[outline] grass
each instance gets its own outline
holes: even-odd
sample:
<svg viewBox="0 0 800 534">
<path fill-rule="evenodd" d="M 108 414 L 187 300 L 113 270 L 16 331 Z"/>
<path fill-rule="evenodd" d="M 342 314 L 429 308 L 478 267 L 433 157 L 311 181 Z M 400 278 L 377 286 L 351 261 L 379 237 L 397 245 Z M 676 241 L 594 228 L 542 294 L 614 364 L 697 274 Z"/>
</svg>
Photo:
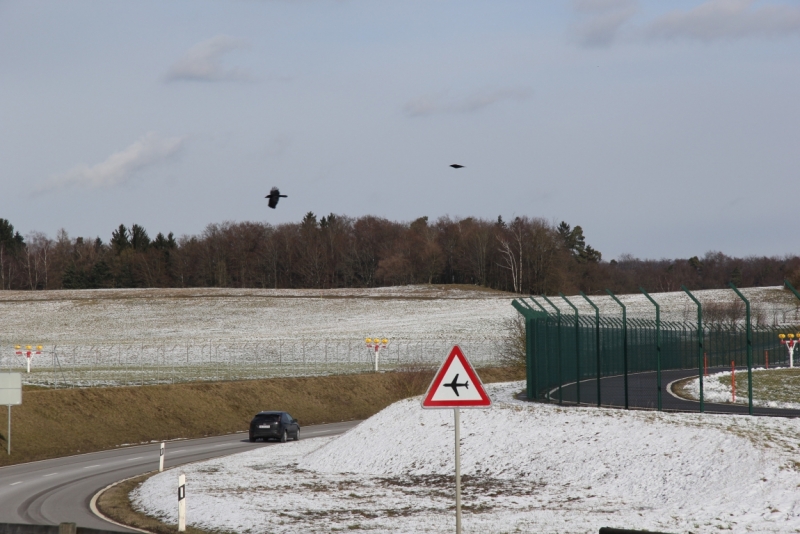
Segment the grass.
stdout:
<svg viewBox="0 0 800 534">
<path fill-rule="evenodd" d="M 756 370 L 752 371 L 753 393 L 753 398 L 765 401 L 770 401 L 794 403 L 800 403 L 800 369 L 776 369 L 772 370 Z M 747 394 L 747 372 L 737 370 L 736 377 L 737 397 L 745 398 Z M 718 379 L 721 384 L 730 387 L 732 381 L 729 374 Z"/>
<path fill-rule="evenodd" d="M 800 403 L 800 369 L 772 369 L 770 370 L 753 370 L 752 375 L 753 398 L 763 402 L 769 401 L 793 403 Z M 736 374 L 737 401 L 747 398 L 748 384 L 747 371 L 739 369 Z M 696 400 L 687 388 L 689 383 L 697 379 L 696 375 L 679 381 L 673 385 L 673 392 L 680 397 L 691 400 Z M 724 386 L 730 388 L 731 384 L 731 375 L 725 375 L 716 379 Z"/>
<path fill-rule="evenodd" d="M 85 388 L 51 390 L 27 387 L 23 388 L 23 405 L 12 407 L 12 455 L 0 454 L 0 466 L 109 449 L 124 445 L 182 438 L 196 438 L 245 431 L 253 414 L 266 409 L 287 410 L 304 425 L 368 418 L 395 401 L 424 392 L 429 382 L 416 369 L 405 372 L 372 373 L 318 377 L 194 383 L 132 387 Z M 477 370 L 485 383 L 523 379 L 518 371 L 499 368 Z M 6 449 L 7 410 L 0 412 L 0 453 Z"/>
</svg>

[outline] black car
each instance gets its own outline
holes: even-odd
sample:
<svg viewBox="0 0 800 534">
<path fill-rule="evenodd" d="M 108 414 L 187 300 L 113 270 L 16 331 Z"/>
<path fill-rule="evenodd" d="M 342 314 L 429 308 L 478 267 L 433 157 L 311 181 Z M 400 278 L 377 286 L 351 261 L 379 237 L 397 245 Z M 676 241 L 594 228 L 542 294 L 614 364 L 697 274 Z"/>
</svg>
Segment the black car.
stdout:
<svg viewBox="0 0 800 534">
<path fill-rule="evenodd" d="M 249 441 L 253 443 L 256 439 L 261 438 L 265 441 L 275 438 L 281 442 L 285 442 L 290 438 L 296 441 L 300 440 L 300 427 L 299 422 L 286 412 L 274 411 L 264 411 L 257 413 L 250 423 L 249 432 Z"/>
</svg>

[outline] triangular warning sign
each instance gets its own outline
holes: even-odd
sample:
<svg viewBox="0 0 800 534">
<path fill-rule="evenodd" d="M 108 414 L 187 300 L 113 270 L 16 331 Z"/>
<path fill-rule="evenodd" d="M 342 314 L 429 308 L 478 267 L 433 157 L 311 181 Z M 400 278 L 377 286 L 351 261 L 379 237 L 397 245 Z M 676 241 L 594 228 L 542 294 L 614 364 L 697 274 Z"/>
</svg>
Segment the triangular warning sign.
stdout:
<svg viewBox="0 0 800 534">
<path fill-rule="evenodd" d="M 422 402 L 422 408 L 458 408 L 487 407 L 491 406 L 491 401 L 477 375 L 459 347 L 455 345 L 436 374 Z"/>
</svg>

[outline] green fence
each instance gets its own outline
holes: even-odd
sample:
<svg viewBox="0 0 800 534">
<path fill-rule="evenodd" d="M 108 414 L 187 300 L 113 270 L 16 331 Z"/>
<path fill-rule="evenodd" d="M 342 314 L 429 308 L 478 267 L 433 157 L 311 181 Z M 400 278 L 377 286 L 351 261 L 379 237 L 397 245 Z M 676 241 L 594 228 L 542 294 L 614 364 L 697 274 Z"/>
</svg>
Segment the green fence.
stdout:
<svg viewBox="0 0 800 534">
<path fill-rule="evenodd" d="M 788 365 L 788 355 L 777 336 L 786 329 L 758 327 L 750 324 L 749 303 L 736 288 L 731 287 L 747 305 L 744 321 L 729 323 L 703 323 L 702 306 L 687 289 L 687 293 L 698 305 L 697 322 L 661 321 L 658 303 L 643 291 L 654 305 L 653 318 L 627 317 L 624 305 L 612 294 L 608 292 L 621 307 L 622 317 L 601 316 L 598 308 L 586 295 L 580 294 L 595 310 L 594 315 L 581 315 L 568 297 L 561 295 L 574 313 L 560 311 L 549 298 L 544 296 L 516 299 L 513 304 L 526 320 L 527 398 L 572 403 L 662 409 L 668 383 L 681 370 L 694 370 L 700 378 L 700 401 L 697 405 L 698 411 L 704 411 L 702 378 L 707 370 L 715 371 L 737 367 L 739 371 L 747 369 L 747 374 L 741 382 L 740 395 L 749 399 L 749 410 L 752 414 L 752 367 Z"/>
</svg>

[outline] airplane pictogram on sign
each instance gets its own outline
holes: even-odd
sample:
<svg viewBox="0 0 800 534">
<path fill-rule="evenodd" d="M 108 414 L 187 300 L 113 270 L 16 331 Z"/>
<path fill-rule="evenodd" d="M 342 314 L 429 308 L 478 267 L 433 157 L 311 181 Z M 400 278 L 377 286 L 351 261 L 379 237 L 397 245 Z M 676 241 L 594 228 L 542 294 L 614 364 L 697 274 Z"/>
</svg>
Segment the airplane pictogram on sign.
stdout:
<svg viewBox="0 0 800 534">
<path fill-rule="evenodd" d="M 477 375 L 459 347 L 455 345 L 436 374 L 422 402 L 422 408 L 456 408 L 487 407 L 491 406 L 491 401 Z"/>
</svg>

